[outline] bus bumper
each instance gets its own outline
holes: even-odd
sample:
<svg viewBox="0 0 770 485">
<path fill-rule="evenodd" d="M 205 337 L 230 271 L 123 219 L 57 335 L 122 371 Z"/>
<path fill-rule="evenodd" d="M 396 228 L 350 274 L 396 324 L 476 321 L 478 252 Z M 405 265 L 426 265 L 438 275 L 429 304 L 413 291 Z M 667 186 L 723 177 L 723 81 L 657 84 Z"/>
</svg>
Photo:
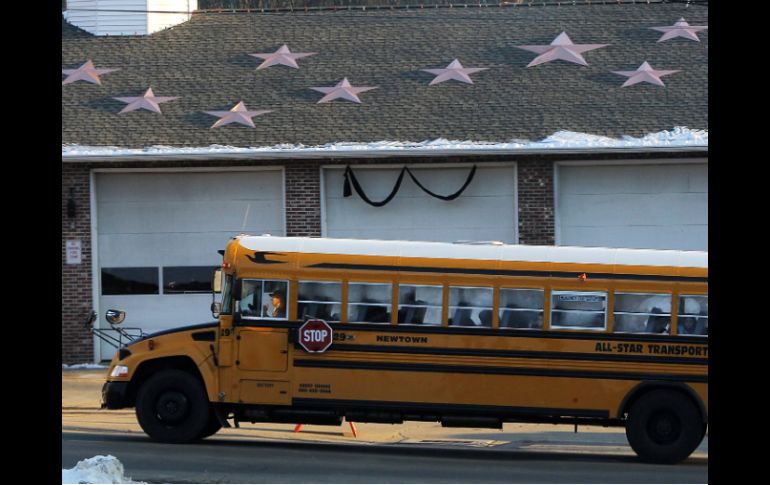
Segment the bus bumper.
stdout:
<svg viewBox="0 0 770 485">
<path fill-rule="evenodd" d="M 107 382 L 103 385 L 102 392 L 101 408 L 116 409 L 127 407 L 126 402 L 126 396 L 129 382 Z"/>
</svg>

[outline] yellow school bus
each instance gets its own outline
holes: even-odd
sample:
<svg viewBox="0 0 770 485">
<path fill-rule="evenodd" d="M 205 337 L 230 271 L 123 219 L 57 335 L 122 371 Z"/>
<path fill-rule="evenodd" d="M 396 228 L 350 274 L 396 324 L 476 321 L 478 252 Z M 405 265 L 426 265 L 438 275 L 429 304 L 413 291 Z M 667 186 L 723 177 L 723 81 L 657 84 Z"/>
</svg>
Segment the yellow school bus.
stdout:
<svg viewBox="0 0 770 485">
<path fill-rule="evenodd" d="M 151 438 L 164 442 L 187 442 L 202 439 L 241 421 L 340 425 L 343 419 L 353 422 L 401 423 L 408 420 L 438 422 L 444 426 L 501 428 L 504 422 L 570 423 L 625 427 L 631 448 L 645 461 L 674 464 L 688 457 L 702 441 L 708 424 L 708 268 L 706 252 L 481 244 L 240 236 L 233 239 L 223 253 L 221 303 L 211 304 L 218 321 L 155 333 L 118 350 L 110 365 L 102 399 L 104 408 L 135 407 L 139 424 Z M 322 346 L 306 345 L 313 334 L 328 339 Z M 313 323 L 317 331 L 299 330 Z"/>
</svg>

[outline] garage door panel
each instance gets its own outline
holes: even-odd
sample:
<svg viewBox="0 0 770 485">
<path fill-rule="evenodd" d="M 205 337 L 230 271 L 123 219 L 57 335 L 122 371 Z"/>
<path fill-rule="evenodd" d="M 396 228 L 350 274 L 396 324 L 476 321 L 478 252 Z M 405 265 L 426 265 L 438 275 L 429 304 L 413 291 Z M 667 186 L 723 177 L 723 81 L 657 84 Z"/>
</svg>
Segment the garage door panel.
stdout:
<svg viewBox="0 0 770 485">
<path fill-rule="evenodd" d="M 341 230 L 333 237 L 357 239 L 379 239 L 388 240 L 401 239 L 419 241 L 431 241 L 436 240 L 436 231 L 429 229 L 422 229 L 409 226 L 409 227 L 353 229 L 351 230 Z M 468 237 L 469 232 L 468 228 L 452 228 L 443 230 L 442 233 L 443 240 L 452 242 L 465 240 L 482 241 L 504 241 L 507 235 L 504 231 L 491 229 L 487 227 L 482 227 L 478 228 L 469 228 L 474 237 Z"/>
<path fill-rule="evenodd" d="M 477 197 L 459 198 L 453 201 L 443 201 L 435 198 L 417 197 L 396 197 L 385 208 L 372 207 L 356 197 L 345 200 L 345 204 L 332 204 L 327 213 L 327 220 L 333 220 L 335 229 L 342 230 L 359 228 L 364 220 L 368 227 L 385 227 L 410 226 L 418 228 L 431 228 L 442 229 L 457 225 L 466 227 L 480 217 L 484 218 L 491 211 L 495 213 L 495 217 L 500 214 L 500 224 L 510 226 L 514 223 L 514 211 L 511 197 Z M 361 216 L 355 218 L 349 217 L 351 209 Z"/>
<path fill-rule="evenodd" d="M 601 228 L 601 242 L 597 242 L 597 228 L 572 226 L 563 230 L 562 239 L 570 242 L 564 245 L 583 246 L 626 247 L 661 249 L 700 250 L 707 250 L 704 244 L 708 237 L 708 225 L 678 225 L 676 226 L 669 226 L 662 231 L 660 226 L 613 226 Z"/>
<path fill-rule="evenodd" d="M 333 237 L 424 240 L 433 241 L 480 240 L 500 240 L 511 243 L 516 243 L 516 189 L 515 166 L 479 167 L 474 179 L 461 196 L 452 201 L 440 200 L 425 193 L 406 176 L 399 193 L 386 206 L 374 207 L 366 203 L 355 193 L 346 199 L 340 195 L 343 178 L 341 169 L 324 170 L 326 236 Z M 417 179 L 431 190 L 442 195 L 454 193 L 464 184 L 470 168 L 450 169 L 440 167 L 414 170 Z M 399 169 L 361 169 L 355 170 L 368 198 L 376 201 L 384 199 L 391 191 Z"/>
<path fill-rule="evenodd" d="M 707 169 L 700 169 L 702 170 L 692 171 L 688 174 L 689 176 L 688 181 L 689 183 L 688 188 L 690 192 L 698 192 L 708 194 L 708 173 Z"/>
<path fill-rule="evenodd" d="M 560 170 L 564 177 L 560 178 L 560 190 L 566 193 L 581 194 L 678 193 L 695 191 L 702 192 L 707 190 L 707 169 L 701 164 L 688 164 L 675 166 L 650 164 L 648 165 L 592 166 L 561 167 Z"/>
<path fill-rule="evenodd" d="M 182 232 L 195 232 L 202 227 L 215 231 L 242 231 L 245 219 L 247 228 L 259 227 L 274 228 L 283 225 L 280 200 L 232 201 L 191 201 L 167 201 L 160 203 L 156 201 L 101 203 L 97 209 L 97 213 L 100 220 L 99 232 L 103 234 L 131 233 Z"/>
<path fill-rule="evenodd" d="M 576 195 L 565 197 L 562 215 L 569 219 L 571 224 L 590 226 L 600 226 L 626 223 L 630 225 L 647 224 L 653 219 L 658 225 L 676 225 L 684 222 L 688 223 L 707 224 L 708 215 L 707 211 L 700 210 L 707 205 L 707 194 L 675 194 L 665 193 L 661 194 Z"/>
<path fill-rule="evenodd" d="M 512 196 L 515 191 L 515 179 L 512 175 L 512 167 L 495 168 L 483 167 L 477 170 L 471 183 L 463 193 L 463 196 Z M 409 168 L 422 185 L 432 192 L 442 195 L 449 195 L 460 189 L 466 181 L 471 169 L 467 168 L 416 169 Z M 390 194 L 397 180 L 400 169 L 378 169 L 362 168 L 355 170 L 356 178 L 368 197 L 373 200 L 382 200 Z M 331 199 L 343 199 L 344 174 L 343 170 L 325 170 L 324 174 L 326 189 L 326 198 Z M 426 195 L 411 179 L 406 173 L 397 197 L 422 197 Z"/>
<path fill-rule="evenodd" d="M 708 250 L 708 165 L 704 162 L 695 163 L 635 164 L 611 165 L 563 165 L 558 168 L 557 197 L 558 242 L 562 245 L 597 246 L 668 249 Z"/>
<path fill-rule="evenodd" d="M 126 310 L 126 318 L 122 326 L 141 328 L 145 333 L 149 333 L 179 326 L 215 321 L 210 311 L 211 299 L 211 294 L 188 294 L 186 295 L 148 295 L 114 296 L 104 295 L 101 299 L 103 310 L 113 308 Z M 106 353 L 111 357 L 115 350 L 114 348 L 107 346 Z"/>
<path fill-rule="evenodd" d="M 192 266 L 208 264 L 216 265 L 221 264 L 222 257 L 217 252 L 225 247 L 234 233 L 230 232 L 209 232 L 205 233 L 186 233 L 184 239 L 173 245 L 169 244 L 169 234 L 136 234 L 102 235 L 99 239 L 98 249 L 101 267 L 171 266 Z M 136 247 L 141 247 L 142 251 L 137 251 Z"/>
<path fill-rule="evenodd" d="M 214 173 L 210 172 L 166 173 L 160 172 L 144 173 L 98 174 L 99 196 L 100 201 L 111 202 L 120 202 L 141 201 L 150 198 L 158 201 L 225 200 L 236 198 L 246 198 L 250 200 L 271 200 L 275 195 L 275 187 L 281 188 L 283 177 L 281 172 L 276 170 L 266 170 L 249 172 L 228 172 Z"/>
</svg>

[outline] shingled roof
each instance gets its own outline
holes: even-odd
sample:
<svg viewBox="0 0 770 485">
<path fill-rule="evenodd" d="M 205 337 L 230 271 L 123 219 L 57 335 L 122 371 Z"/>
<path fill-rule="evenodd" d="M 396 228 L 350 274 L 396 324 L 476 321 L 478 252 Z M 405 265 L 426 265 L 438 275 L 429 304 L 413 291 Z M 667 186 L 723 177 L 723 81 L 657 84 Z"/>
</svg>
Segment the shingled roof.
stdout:
<svg viewBox="0 0 770 485">
<path fill-rule="evenodd" d="M 145 37 L 95 37 L 62 21 L 62 69 L 78 67 L 90 58 L 98 68 L 121 68 L 102 77 L 102 86 L 81 82 L 62 86 L 62 144 L 135 148 L 159 145 L 182 147 L 221 145 L 240 147 L 270 146 L 284 143 L 312 145 L 339 142 L 414 141 L 445 139 L 503 142 L 513 139 L 538 140 L 561 130 L 617 137 L 624 135 L 639 136 L 680 126 L 708 130 L 708 31 L 699 32 L 701 43 L 680 39 L 657 43 L 661 34 L 648 27 L 670 25 L 683 16 L 692 25 L 708 25 L 708 7 L 655 3 L 651 4 L 535 6 L 527 7 L 294 12 L 290 13 L 196 13 L 188 23 Z M 514 47 L 518 45 L 548 44 L 563 30 L 577 43 L 599 43 L 611 46 L 586 53 L 587 67 L 561 61 L 525 68 L 536 55 Z M 270 109 L 275 112 L 255 118 L 256 129 L 234 124 L 211 130 L 216 119 L 202 111 L 227 110 L 241 100 L 252 110 Z M 362 105 L 341 101 L 316 104 L 322 95 L 308 88 L 334 85 L 345 76 L 353 85 L 380 86 L 361 95 Z M 273 51 L 286 42 L 293 51 L 319 53 L 301 60 L 299 70 L 281 66 L 255 71 L 260 61 L 247 54 Z M 679 69 L 683 71 L 664 78 L 665 88 L 642 83 L 622 89 L 624 78 L 610 71 L 634 70 L 645 60 L 657 69 Z M 467 67 L 491 68 L 473 75 L 473 86 L 451 81 L 428 87 L 433 75 L 419 70 L 444 67 L 456 57 Z M 180 96 L 178 100 L 162 104 L 162 115 L 143 111 L 117 114 L 125 105 L 112 97 L 140 96 L 150 86 L 157 96 Z"/>
</svg>

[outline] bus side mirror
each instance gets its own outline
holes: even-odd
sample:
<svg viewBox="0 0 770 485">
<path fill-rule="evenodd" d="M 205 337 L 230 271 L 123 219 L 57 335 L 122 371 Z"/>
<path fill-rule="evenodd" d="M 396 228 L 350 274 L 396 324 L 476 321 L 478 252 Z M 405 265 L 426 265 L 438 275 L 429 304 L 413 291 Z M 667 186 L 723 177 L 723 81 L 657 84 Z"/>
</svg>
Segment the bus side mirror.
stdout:
<svg viewBox="0 0 770 485">
<path fill-rule="evenodd" d="M 117 325 L 123 322 L 125 318 L 126 313 L 123 311 L 111 309 L 106 311 L 106 320 L 112 325 Z"/>
<path fill-rule="evenodd" d="M 218 318 L 221 312 L 221 303 L 219 302 L 212 302 L 210 309 L 212 314 L 214 318 Z"/>
<path fill-rule="evenodd" d="M 216 269 L 213 274 L 212 287 L 214 293 L 217 294 L 221 293 L 222 289 L 222 283 L 223 271 L 220 269 Z"/>
</svg>

